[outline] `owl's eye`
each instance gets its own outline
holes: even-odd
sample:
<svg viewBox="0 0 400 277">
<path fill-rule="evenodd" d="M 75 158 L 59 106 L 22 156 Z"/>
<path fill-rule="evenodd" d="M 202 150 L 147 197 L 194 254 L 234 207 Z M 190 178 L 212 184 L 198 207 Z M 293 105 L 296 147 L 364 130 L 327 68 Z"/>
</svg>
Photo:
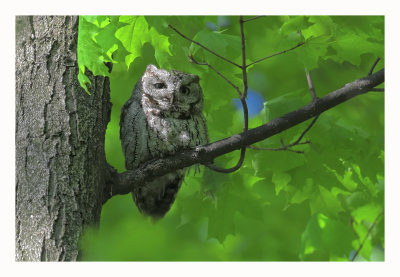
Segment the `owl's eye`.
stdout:
<svg viewBox="0 0 400 277">
<path fill-rule="evenodd" d="M 164 83 L 155 83 L 154 86 L 156 89 L 161 89 L 166 88 L 166 84 Z"/>
<path fill-rule="evenodd" d="M 183 86 L 180 88 L 180 92 L 185 95 L 189 94 L 190 92 L 190 91 L 189 87 L 185 86 Z"/>
</svg>

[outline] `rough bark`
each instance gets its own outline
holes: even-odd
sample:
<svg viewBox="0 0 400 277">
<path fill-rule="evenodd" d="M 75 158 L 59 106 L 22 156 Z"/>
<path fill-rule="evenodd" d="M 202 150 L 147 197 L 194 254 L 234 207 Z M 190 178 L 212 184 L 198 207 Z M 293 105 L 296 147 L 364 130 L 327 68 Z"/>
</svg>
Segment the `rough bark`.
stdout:
<svg viewBox="0 0 400 277">
<path fill-rule="evenodd" d="M 74 16 L 21 16 L 16 18 L 16 177 L 16 261 L 70 261 L 77 260 L 79 255 L 78 243 L 84 227 L 98 224 L 101 210 L 104 185 L 105 160 L 104 143 L 105 130 L 109 119 L 110 110 L 108 78 L 100 77 L 92 78 L 91 97 L 80 87 L 77 78 L 78 70 L 76 57 L 78 18 Z"/>
</svg>

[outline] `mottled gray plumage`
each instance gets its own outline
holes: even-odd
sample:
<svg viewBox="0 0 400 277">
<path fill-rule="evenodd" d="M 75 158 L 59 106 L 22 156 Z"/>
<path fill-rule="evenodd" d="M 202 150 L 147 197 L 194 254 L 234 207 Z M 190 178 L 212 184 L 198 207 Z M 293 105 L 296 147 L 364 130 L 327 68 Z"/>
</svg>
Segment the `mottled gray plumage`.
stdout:
<svg viewBox="0 0 400 277">
<path fill-rule="evenodd" d="M 127 170 L 136 168 L 141 164 L 151 159 L 173 154 L 182 149 L 194 147 L 208 142 L 207 128 L 205 119 L 202 114 L 203 102 L 202 90 L 199 84 L 199 76 L 173 70 L 169 72 L 152 65 L 148 65 L 143 75 L 136 84 L 131 97 L 122 108 L 120 124 L 120 136 L 125 159 L 125 166 Z M 172 204 L 184 178 L 185 170 L 184 169 L 167 174 L 152 181 L 136 187 L 132 192 L 133 198 L 138 208 L 142 213 L 158 218 L 164 216 Z"/>
</svg>

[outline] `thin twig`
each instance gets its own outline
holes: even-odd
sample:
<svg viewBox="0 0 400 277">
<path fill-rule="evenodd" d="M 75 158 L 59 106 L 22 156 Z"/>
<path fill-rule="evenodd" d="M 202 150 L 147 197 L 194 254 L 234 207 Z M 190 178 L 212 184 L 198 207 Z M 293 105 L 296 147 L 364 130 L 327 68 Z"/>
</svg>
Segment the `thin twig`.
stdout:
<svg viewBox="0 0 400 277">
<path fill-rule="evenodd" d="M 283 54 L 290 51 L 295 49 L 305 44 L 305 42 L 299 42 L 297 45 L 289 49 L 276 53 L 266 57 L 260 59 L 253 62 L 249 64 L 248 63 L 246 67 L 248 67 L 252 65 L 265 60 L 281 54 Z"/>
<path fill-rule="evenodd" d="M 241 103 L 242 103 L 244 119 L 244 132 L 248 130 L 248 109 L 246 101 L 244 97 L 244 95 L 242 95 L 242 97 L 240 99 Z"/>
<path fill-rule="evenodd" d="M 240 157 L 238 162 L 234 167 L 226 169 L 225 168 L 221 168 L 212 163 L 205 163 L 204 165 L 208 168 L 217 172 L 224 173 L 231 173 L 239 169 L 242 165 L 244 161 L 246 147 L 242 147 L 244 148 L 241 148 L 241 152 Z"/>
<path fill-rule="evenodd" d="M 214 171 L 222 173 L 231 173 L 239 169 L 242 165 L 244 161 L 247 146 L 242 146 L 241 151 L 239 159 L 236 165 L 233 167 L 227 169 L 223 168 L 221 168 L 212 163 L 204 163 L 205 166 Z M 243 96 L 240 99 L 242 104 L 244 117 L 244 132 L 248 131 L 248 109 L 247 104 Z"/>
<path fill-rule="evenodd" d="M 245 147 L 242 147 L 240 157 L 238 162 L 234 167 L 226 169 L 225 168 L 221 168 L 212 163 L 204 163 L 203 165 L 210 169 L 220 173 L 231 173 L 239 169 L 243 163 L 245 154 Z M 242 94 L 239 88 L 236 86 L 227 78 L 221 73 L 208 63 L 206 62 L 200 62 L 196 61 L 192 55 L 189 58 L 191 62 L 200 65 L 205 65 L 207 66 L 215 72 L 227 82 L 238 92 L 240 99 L 244 99 Z M 246 111 L 244 114 L 247 114 L 247 104 L 246 102 L 242 102 L 243 110 Z"/>
<path fill-rule="evenodd" d="M 380 60 L 381 58 L 378 57 L 375 61 L 370 69 L 369 73 L 368 71 L 368 76 L 371 75 L 372 75 L 373 71 L 375 68 L 377 64 Z"/>
<path fill-rule="evenodd" d="M 276 151 L 287 151 L 294 152 L 299 154 L 303 154 L 304 152 L 305 151 L 297 150 L 290 149 L 291 145 L 285 145 L 281 147 L 277 148 L 271 148 L 259 147 L 251 146 L 252 145 L 246 147 L 255 150 L 259 150 Z M 297 145 L 308 144 L 311 142 L 309 141 L 305 141 L 307 142 L 298 143 Z"/>
<path fill-rule="evenodd" d="M 310 124 L 302 133 L 299 137 L 294 143 L 294 144 L 298 144 L 304 136 L 311 128 L 319 117 L 319 115 L 317 115 L 317 117 L 316 115 Z"/>
<path fill-rule="evenodd" d="M 243 89 L 243 98 L 246 98 L 247 96 L 247 92 L 248 88 L 247 79 L 246 60 L 246 50 L 245 39 L 243 21 L 243 16 L 240 16 L 239 19 L 241 36 L 241 40 L 242 58 L 242 64 L 241 69 L 242 69 Z"/>
<path fill-rule="evenodd" d="M 265 17 L 265 15 L 260 15 L 262 16 L 257 16 L 247 19 L 241 21 L 244 23 L 257 19 L 258 19 L 262 17 Z"/>
<path fill-rule="evenodd" d="M 311 76 L 311 72 L 306 69 L 305 68 L 306 73 L 307 81 L 309 88 L 312 100 L 313 103 L 315 101 L 319 98 L 316 95 L 315 89 L 313 83 Z"/>
<path fill-rule="evenodd" d="M 248 130 L 248 108 L 242 93 L 239 88 L 235 85 L 226 77 L 220 72 L 208 63 L 206 62 L 200 62 L 196 61 L 192 55 L 190 56 L 189 57 L 190 61 L 196 64 L 201 65 L 205 65 L 207 66 L 215 72 L 229 84 L 237 91 L 242 104 L 243 109 L 244 113 L 244 131 Z"/>
<path fill-rule="evenodd" d="M 370 69 L 367 76 L 373 75 L 372 74 L 376 66 L 380 60 L 381 58 L 378 57 L 373 64 Z M 384 92 L 384 88 L 373 88 L 369 91 L 381 92 Z"/>
<path fill-rule="evenodd" d="M 221 59 L 226 61 L 230 63 L 239 68 L 241 68 L 241 66 L 230 60 L 216 53 L 200 43 L 191 39 L 185 35 L 183 34 L 174 27 L 172 25 L 168 25 L 168 27 L 172 29 L 181 36 L 186 39 L 197 45 L 214 55 Z"/>
<path fill-rule="evenodd" d="M 238 92 L 239 97 L 242 97 L 242 93 L 239 88 L 235 85 L 226 77 L 220 72 L 208 63 L 206 62 L 198 62 L 197 59 L 196 61 L 192 55 L 189 56 L 190 62 L 194 63 L 198 65 L 203 65 L 207 66 L 212 70 L 215 72 L 222 78 Z"/>
<path fill-rule="evenodd" d="M 248 109 L 246 101 L 247 91 L 248 89 L 247 78 L 246 55 L 245 40 L 243 24 L 243 16 L 239 16 L 239 21 L 241 34 L 242 62 L 242 66 L 240 66 L 242 71 L 243 89 L 242 94 L 238 88 L 237 90 L 240 96 L 240 100 L 242 104 L 243 109 L 244 123 L 244 132 L 248 131 Z M 211 163 L 204 164 L 208 168 L 221 173 L 230 173 L 235 171 L 240 168 L 244 161 L 247 146 L 243 146 L 241 149 L 241 154 L 238 163 L 234 167 L 227 169 L 221 168 Z M 233 86 L 231 82 L 220 73 L 211 67 L 208 63 L 204 63 L 216 72 L 229 83 Z"/>
<path fill-rule="evenodd" d="M 366 235 L 363 240 L 359 247 L 352 258 L 351 261 L 354 261 L 359 254 L 359 253 L 364 245 L 368 237 L 378 221 L 378 220 L 383 213 L 383 211 L 381 211 L 375 219 L 374 221 L 369 228 Z"/>
<path fill-rule="evenodd" d="M 308 144 L 311 142 L 308 140 L 304 142 L 300 142 L 303 138 L 305 134 L 309 131 L 316 121 L 318 119 L 319 115 L 317 115 L 297 139 L 295 142 L 285 145 L 282 139 L 281 142 L 282 146 L 277 148 L 265 148 L 252 146 L 248 146 L 248 148 L 256 150 L 260 150 L 277 151 L 291 151 L 297 153 L 304 153 L 304 151 L 293 150 L 291 149 L 290 148 L 297 145 Z"/>
</svg>

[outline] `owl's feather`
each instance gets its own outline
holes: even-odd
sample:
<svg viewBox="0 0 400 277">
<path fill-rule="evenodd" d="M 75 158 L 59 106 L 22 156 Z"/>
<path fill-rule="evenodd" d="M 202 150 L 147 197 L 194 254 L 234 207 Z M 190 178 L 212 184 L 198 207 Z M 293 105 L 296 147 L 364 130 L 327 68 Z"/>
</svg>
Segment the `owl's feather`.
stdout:
<svg viewBox="0 0 400 277">
<path fill-rule="evenodd" d="M 173 154 L 182 149 L 191 148 L 208 142 L 206 120 L 202 114 L 203 98 L 198 76 L 178 71 L 168 71 L 149 65 L 143 75 L 136 84 L 131 97 L 122 108 L 120 124 L 120 136 L 125 159 L 125 169 L 135 169 L 141 164 L 155 158 Z M 137 184 L 132 192 L 133 198 L 140 211 L 144 214 L 159 218 L 165 215 L 172 204 L 184 178 L 185 170 L 182 169 L 165 175 L 143 184 Z"/>
</svg>

